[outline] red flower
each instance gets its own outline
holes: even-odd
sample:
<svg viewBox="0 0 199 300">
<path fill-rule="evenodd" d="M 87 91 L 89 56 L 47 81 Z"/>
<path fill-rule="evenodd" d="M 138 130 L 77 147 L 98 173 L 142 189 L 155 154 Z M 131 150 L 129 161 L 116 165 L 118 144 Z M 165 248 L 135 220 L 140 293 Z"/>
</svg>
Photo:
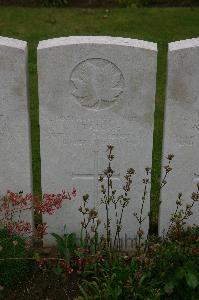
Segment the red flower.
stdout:
<svg viewBox="0 0 199 300">
<path fill-rule="evenodd" d="M 77 191 L 75 187 L 73 187 L 72 193 L 73 197 L 76 197 L 77 195 Z"/>
<path fill-rule="evenodd" d="M 69 274 L 73 273 L 74 270 L 69 266 L 68 266 L 67 270 Z"/>
</svg>

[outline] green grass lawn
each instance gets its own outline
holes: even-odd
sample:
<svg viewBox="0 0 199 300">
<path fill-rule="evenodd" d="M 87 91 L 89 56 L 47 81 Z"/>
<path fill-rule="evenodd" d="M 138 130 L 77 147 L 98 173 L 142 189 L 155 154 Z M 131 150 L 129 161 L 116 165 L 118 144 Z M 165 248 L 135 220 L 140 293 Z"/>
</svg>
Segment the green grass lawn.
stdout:
<svg viewBox="0 0 199 300">
<path fill-rule="evenodd" d="M 30 107 L 33 159 L 34 193 L 40 193 L 40 167 L 39 144 L 38 102 L 37 87 L 36 56 L 36 51 L 37 45 L 40 40 L 63 36 L 76 35 L 105 35 L 126 37 L 156 42 L 158 43 L 159 52 L 158 57 L 158 71 L 156 103 L 155 121 L 154 142 L 153 158 L 152 219 L 153 223 L 157 221 L 158 203 L 158 180 L 160 173 L 160 169 L 162 138 L 163 117 L 166 74 L 166 55 L 168 42 L 195 37 L 199 37 L 199 8 L 168 8 L 164 9 L 154 8 L 124 9 L 111 9 L 108 13 L 103 9 L 72 9 L 30 8 L 0 7 L 0 35 L 25 40 L 29 42 L 30 98 Z"/>
</svg>

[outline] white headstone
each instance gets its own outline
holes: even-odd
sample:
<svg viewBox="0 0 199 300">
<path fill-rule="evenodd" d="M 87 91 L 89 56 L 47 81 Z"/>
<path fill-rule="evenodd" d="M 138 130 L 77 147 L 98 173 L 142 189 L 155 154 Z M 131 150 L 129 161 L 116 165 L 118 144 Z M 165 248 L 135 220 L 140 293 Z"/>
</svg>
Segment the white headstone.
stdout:
<svg viewBox="0 0 199 300">
<path fill-rule="evenodd" d="M 178 194 L 182 191 L 184 202 L 191 203 L 190 195 L 196 191 L 196 183 L 199 183 L 199 99 L 199 38 L 171 43 L 169 44 L 168 61 L 167 95 L 165 109 L 164 141 L 163 158 L 162 164 L 165 164 L 167 154 L 174 154 L 173 167 L 172 173 L 168 174 L 167 185 L 162 189 L 160 210 L 159 229 L 161 235 L 163 230 L 167 230 L 171 214 L 175 211 Z M 190 220 L 190 224 L 199 224 L 199 204 L 194 205 L 194 214 Z"/>
<path fill-rule="evenodd" d="M 5 195 L 7 190 L 11 190 L 13 192 L 23 191 L 25 193 L 31 193 L 32 191 L 31 158 L 30 141 L 30 132 L 28 111 L 27 74 L 27 44 L 26 42 L 4 37 L 0 37 L 0 150 L 0 194 L 1 196 Z M 28 220 L 32 222 L 32 216 L 28 216 Z"/>
<path fill-rule="evenodd" d="M 115 147 L 114 151 L 115 157 L 113 167 L 115 171 L 114 176 L 114 185 L 122 189 L 123 176 L 128 168 L 133 167 L 136 171 L 129 207 L 124 213 L 123 234 L 128 238 L 133 238 L 138 228 L 133 212 L 139 212 L 141 208 L 141 201 L 143 189 L 142 179 L 144 175 L 145 166 L 151 166 L 152 156 L 153 124 L 155 97 L 157 46 L 153 43 L 123 38 L 103 37 L 70 37 L 41 41 L 38 48 L 38 67 L 40 110 L 41 147 L 42 187 L 44 193 L 58 193 L 62 190 L 76 186 L 78 193 L 78 197 L 69 203 L 64 204 L 62 208 L 52 217 L 44 216 L 44 220 L 48 223 L 50 232 L 62 233 L 65 223 L 69 232 L 75 232 L 80 233 L 80 224 L 82 217 L 77 208 L 82 204 L 82 196 L 87 192 L 90 196 L 90 207 L 100 204 L 100 184 L 97 180 L 107 165 L 106 154 L 106 145 L 111 144 Z M 150 203 L 148 197 L 144 209 L 144 215 L 148 215 Z M 148 216 L 143 226 L 146 233 L 148 229 Z M 51 243 L 53 239 L 47 238 L 46 243 Z"/>
</svg>

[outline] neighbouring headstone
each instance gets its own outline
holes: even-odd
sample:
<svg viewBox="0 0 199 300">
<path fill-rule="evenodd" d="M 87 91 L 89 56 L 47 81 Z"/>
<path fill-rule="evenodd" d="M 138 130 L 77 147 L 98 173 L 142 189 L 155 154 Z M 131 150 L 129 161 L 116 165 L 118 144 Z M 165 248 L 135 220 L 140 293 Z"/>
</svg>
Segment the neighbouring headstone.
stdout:
<svg viewBox="0 0 199 300">
<path fill-rule="evenodd" d="M 21 191 L 25 193 L 31 193 L 32 191 L 31 157 L 30 138 L 30 132 L 28 108 L 27 69 L 27 44 L 26 42 L 10 38 L 0 37 L 0 150 L 0 196 L 6 195 L 7 189 L 17 193 Z M 27 215 L 28 220 L 32 222 L 31 211 Z"/>
<path fill-rule="evenodd" d="M 90 37 L 71 37 L 54 39 L 40 42 L 38 48 L 38 73 L 40 108 L 40 126 L 42 182 L 42 189 L 44 193 L 58 193 L 73 186 L 77 188 L 78 195 L 76 199 L 68 202 L 52 216 L 44 216 L 43 220 L 48 223 L 50 232 L 56 232 L 62 235 L 65 223 L 68 231 L 80 233 L 80 224 L 82 217 L 78 209 L 82 202 L 82 196 L 87 192 L 90 196 L 89 201 L 90 207 L 95 206 L 99 207 L 101 194 L 98 179 L 107 165 L 106 154 L 106 144 L 113 144 L 115 157 L 113 162 L 114 174 L 113 184 L 122 192 L 123 178 L 127 169 L 133 167 L 136 172 L 129 207 L 125 210 L 122 236 L 124 245 L 130 243 L 130 239 L 134 237 L 138 229 L 138 225 L 133 213 L 140 213 L 143 190 L 143 184 L 142 180 L 145 174 L 145 166 L 151 166 L 152 157 L 153 132 L 156 80 L 157 47 L 154 43 L 123 38 L 103 37 Z M 143 212 L 146 218 L 143 224 L 143 229 L 147 234 L 148 226 L 148 213 L 150 208 L 149 197 L 147 197 Z M 51 244 L 53 239 L 49 237 L 45 239 L 45 244 Z M 105 212 L 102 211 L 102 222 L 105 222 Z"/>
<path fill-rule="evenodd" d="M 197 190 L 196 185 L 199 181 L 199 96 L 199 38 L 170 43 L 168 53 L 168 64 L 167 95 L 165 109 L 164 144 L 162 162 L 163 165 L 167 164 L 165 159 L 168 154 L 175 155 L 172 163 L 173 169 L 166 180 L 168 182 L 162 190 L 161 197 L 160 215 L 159 222 L 159 232 L 167 231 L 171 214 L 175 212 L 176 206 L 176 202 L 179 192 L 183 194 L 182 199 L 189 204 L 191 203 L 191 194 Z M 199 225 L 199 203 L 195 203 L 193 210 L 194 214 L 187 223 Z"/>
</svg>

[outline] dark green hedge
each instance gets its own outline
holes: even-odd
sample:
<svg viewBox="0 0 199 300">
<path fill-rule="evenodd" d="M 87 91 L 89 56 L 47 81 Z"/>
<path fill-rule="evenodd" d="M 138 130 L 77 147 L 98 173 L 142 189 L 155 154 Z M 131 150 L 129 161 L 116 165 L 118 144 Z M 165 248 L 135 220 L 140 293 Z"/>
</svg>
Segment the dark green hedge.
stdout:
<svg viewBox="0 0 199 300">
<path fill-rule="evenodd" d="M 0 0 L 0 5 L 5 5 L 10 6 L 8 5 L 26 6 L 30 6 L 35 7 L 39 6 L 58 7 L 66 6 L 79 7 L 93 7 L 98 6 L 96 7 L 105 6 L 116 6 L 117 4 L 117 0 Z"/>
<path fill-rule="evenodd" d="M 109 4 L 111 5 L 115 3 L 116 5 L 119 4 L 130 6 L 131 4 L 135 4 L 138 6 L 187 6 L 198 5 L 199 7 L 199 0 L 104 0 L 76 0 L 39 0 L 45 5 L 47 4 L 49 7 L 52 3 L 52 6 L 56 6 L 56 2 L 58 7 L 62 4 L 68 6 L 66 5 L 73 6 L 80 6 L 85 5 L 90 6 L 94 5 L 100 6 L 100 5 L 104 6 L 105 4 Z"/>
<path fill-rule="evenodd" d="M 133 5 L 140 6 L 161 6 L 165 7 L 178 6 L 199 6 L 199 0 L 114 0 L 120 5 L 125 6 L 129 6 L 129 7 Z"/>
<path fill-rule="evenodd" d="M 116 5 L 127 6 L 132 6 L 130 5 L 135 4 L 138 6 L 199 6 L 199 0 L 0 0 L 0 5 L 10 5 L 33 6 L 69 6 L 78 7 L 85 6 L 89 7 L 96 6 L 112 6 Z"/>
<path fill-rule="evenodd" d="M 172 6 L 186 6 L 199 5 L 199 0 L 150 0 L 151 4 L 150 2 L 151 5 Z"/>
</svg>

